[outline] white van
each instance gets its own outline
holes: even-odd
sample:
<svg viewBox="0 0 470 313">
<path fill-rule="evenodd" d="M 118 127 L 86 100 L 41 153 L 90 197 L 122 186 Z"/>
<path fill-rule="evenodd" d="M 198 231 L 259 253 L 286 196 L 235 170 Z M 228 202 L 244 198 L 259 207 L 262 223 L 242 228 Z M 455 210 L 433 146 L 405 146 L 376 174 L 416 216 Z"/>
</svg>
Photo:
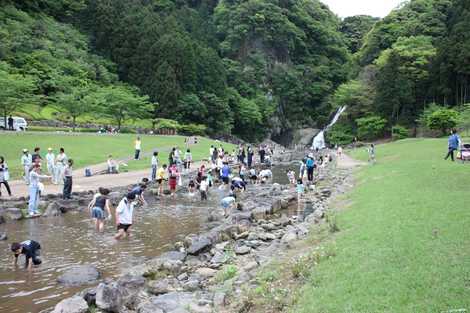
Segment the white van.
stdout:
<svg viewBox="0 0 470 313">
<path fill-rule="evenodd" d="M 28 126 L 27 127 L 27 123 L 25 119 L 21 117 L 12 117 L 13 119 L 13 127 L 15 131 L 26 131 Z M 8 118 L 7 116 L 6 126 L 5 124 L 5 120 L 3 116 L 1 116 L 0 119 L 0 129 L 8 129 Z"/>
</svg>

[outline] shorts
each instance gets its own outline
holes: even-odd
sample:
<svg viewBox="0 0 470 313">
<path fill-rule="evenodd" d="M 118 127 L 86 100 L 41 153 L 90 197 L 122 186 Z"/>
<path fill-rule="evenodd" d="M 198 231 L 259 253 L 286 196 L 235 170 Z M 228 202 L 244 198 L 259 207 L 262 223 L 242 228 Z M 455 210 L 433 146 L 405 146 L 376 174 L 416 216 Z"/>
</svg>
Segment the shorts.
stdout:
<svg viewBox="0 0 470 313">
<path fill-rule="evenodd" d="M 163 181 L 163 179 L 158 179 L 156 180 L 159 185 L 161 185 Z"/>
<path fill-rule="evenodd" d="M 200 191 L 201 200 L 207 200 L 207 192 L 205 191 Z"/>
<path fill-rule="evenodd" d="M 118 224 L 117 228 L 118 232 L 120 229 L 123 229 L 126 233 L 128 230 L 132 225 L 133 224 L 120 224 L 122 223 Z"/>
<path fill-rule="evenodd" d="M 229 177 L 222 177 L 222 180 L 224 184 L 228 184 L 229 182 Z"/>
<path fill-rule="evenodd" d="M 98 207 L 94 207 L 92 210 L 92 218 L 95 218 L 99 220 L 104 220 L 105 218 L 104 210 Z"/>
<path fill-rule="evenodd" d="M 252 180 L 257 180 L 257 176 L 255 175 L 251 175 L 250 178 Z"/>
</svg>

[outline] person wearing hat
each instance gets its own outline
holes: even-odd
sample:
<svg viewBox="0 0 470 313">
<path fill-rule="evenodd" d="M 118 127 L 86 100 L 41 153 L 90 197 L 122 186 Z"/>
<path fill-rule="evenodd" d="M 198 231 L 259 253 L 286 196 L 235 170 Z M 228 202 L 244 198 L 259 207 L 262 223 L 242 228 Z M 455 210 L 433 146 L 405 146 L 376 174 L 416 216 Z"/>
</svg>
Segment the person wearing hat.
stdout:
<svg viewBox="0 0 470 313">
<path fill-rule="evenodd" d="M 60 148 L 59 153 L 56 158 L 55 167 L 55 171 L 54 184 L 58 184 L 65 181 L 64 180 L 65 176 L 64 177 L 65 168 L 67 164 L 68 160 L 68 158 L 65 152 L 64 148 Z"/>
<path fill-rule="evenodd" d="M 29 177 L 30 170 L 32 163 L 32 158 L 31 153 L 30 155 L 27 148 L 23 149 L 23 154 L 21 158 L 21 165 L 22 165 L 24 170 L 24 174 L 23 178 L 28 186 L 30 182 Z"/>
<path fill-rule="evenodd" d="M 55 155 L 53 152 L 52 148 L 49 147 L 48 149 L 48 153 L 46 155 L 47 169 L 47 173 L 48 171 L 49 175 L 54 177 L 55 171 Z"/>
</svg>

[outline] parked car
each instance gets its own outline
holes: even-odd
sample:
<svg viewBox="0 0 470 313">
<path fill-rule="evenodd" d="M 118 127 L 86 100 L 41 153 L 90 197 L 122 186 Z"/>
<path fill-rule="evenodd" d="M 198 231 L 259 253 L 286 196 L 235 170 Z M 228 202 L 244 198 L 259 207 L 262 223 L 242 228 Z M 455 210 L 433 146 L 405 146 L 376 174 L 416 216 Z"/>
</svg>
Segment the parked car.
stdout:
<svg viewBox="0 0 470 313">
<path fill-rule="evenodd" d="M 13 127 L 15 131 L 26 131 L 28 126 L 26 121 L 24 118 L 14 116 L 16 117 L 12 117 L 13 119 Z M 5 126 L 5 121 L 4 117 L 0 117 L 0 129 L 8 129 L 8 117 Z"/>
</svg>

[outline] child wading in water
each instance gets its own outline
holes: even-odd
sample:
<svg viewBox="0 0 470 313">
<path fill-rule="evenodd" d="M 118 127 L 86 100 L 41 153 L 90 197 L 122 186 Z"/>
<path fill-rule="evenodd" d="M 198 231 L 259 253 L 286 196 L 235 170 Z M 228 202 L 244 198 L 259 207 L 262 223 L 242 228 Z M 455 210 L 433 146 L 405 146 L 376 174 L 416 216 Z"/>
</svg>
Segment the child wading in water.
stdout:
<svg viewBox="0 0 470 313">
<path fill-rule="evenodd" d="M 105 209 L 108 215 L 108 219 L 111 219 L 110 201 L 107 197 L 110 191 L 107 189 L 99 187 L 99 192 L 95 195 L 93 200 L 90 203 L 88 207 L 95 222 L 95 227 L 98 232 L 102 232 L 104 228 L 104 222 L 106 218 Z"/>
<path fill-rule="evenodd" d="M 206 176 L 203 176 L 201 181 L 199 185 L 199 189 L 201 198 L 201 201 L 206 201 L 207 199 L 207 193 L 209 185 L 208 181 Z"/>
<path fill-rule="evenodd" d="M 136 197 L 134 193 L 128 193 L 127 196 L 122 199 L 116 209 L 116 223 L 118 232 L 115 236 L 115 239 L 119 240 L 124 238 L 130 236 L 130 227 L 132 226 L 133 220 L 134 201 Z"/>
<path fill-rule="evenodd" d="M 303 181 L 302 179 L 298 179 L 297 183 L 296 188 L 298 199 L 299 202 L 300 200 L 301 199 L 305 189 L 305 187 L 303 183 Z"/>
</svg>

